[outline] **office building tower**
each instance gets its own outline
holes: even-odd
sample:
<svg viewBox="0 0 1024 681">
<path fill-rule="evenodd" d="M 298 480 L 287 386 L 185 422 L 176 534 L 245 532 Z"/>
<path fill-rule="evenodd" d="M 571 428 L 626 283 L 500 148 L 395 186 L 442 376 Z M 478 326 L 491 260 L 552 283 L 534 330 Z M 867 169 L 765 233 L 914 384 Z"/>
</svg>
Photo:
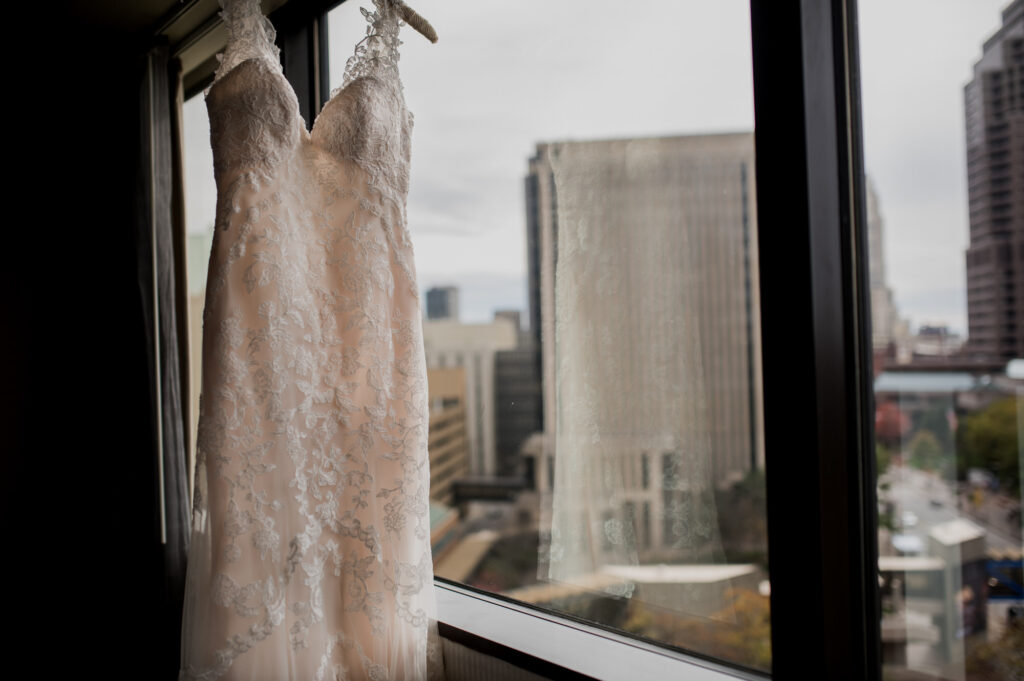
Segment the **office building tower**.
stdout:
<svg viewBox="0 0 1024 681">
<path fill-rule="evenodd" d="M 884 241 L 884 229 L 885 225 L 877 190 L 870 177 L 866 179 L 866 214 L 868 231 L 869 275 L 872 330 L 872 343 L 877 367 L 908 362 L 912 360 L 912 343 L 907 320 L 900 317 L 895 303 L 893 291 L 887 280 Z"/>
<path fill-rule="evenodd" d="M 606 315 L 604 338 L 592 338 L 592 343 L 613 342 L 614 359 L 622 373 L 595 390 L 608 411 L 621 410 L 614 418 L 623 432 L 659 429 L 655 418 L 675 419 L 679 415 L 661 414 L 649 403 L 650 388 L 666 368 L 653 366 L 653 356 L 701 367 L 700 418 L 694 422 L 709 445 L 710 474 L 716 486 L 726 485 L 763 466 L 760 348 L 753 134 L 740 133 L 539 144 L 526 180 L 527 238 L 531 332 L 541 348 L 544 430 L 549 433 L 557 430 L 556 339 L 556 288 L 572 286 L 572 308 L 578 315 Z M 584 273 L 573 271 L 573 282 L 555 281 L 562 270 L 558 250 L 594 237 L 592 224 L 615 233 L 602 235 L 608 250 L 592 257 L 607 260 Z M 587 173 L 587 183 L 573 185 L 592 199 L 564 196 L 553 172 L 560 154 L 562 174 Z M 602 215 L 575 214 L 574 225 L 559 225 L 559 203 L 570 199 L 578 206 L 601 205 Z M 664 324 L 653 323 L 639 311 L 652 302 L 667 311 Z M 550 488 L 549 466 L 538 461 L 538 488 Z M 623 457 L 639 463 L 642 451 L 621 451 Z M 659 462 L 664 451 L 651 449 L 644 455 Z M 679 385 L 673 389 L 694 392 L 696 385 Z M 674 336 L 682 328 L 693 337 Z M 571 312 L 560 307 L 559 316 Z"/>
<path fill-rule="evenodd" d="M 537 365 L 537 349 L 531 344 L 497 352 L 495 358 L 496 447 L 497 475 L 505 477 L 520 477 L 526 474 L 521 457 L 521 449 L 526 440 L 541 429 L 541 379 Z"/>
<path fill-rule="evenodd" d="M 426 295 L 426 308 L 427 318 L 433 320 L 440 320 L 445 319 L 459 321 L 459 301 L 458 288 L 453 286 L 446 287 L 434 287 L 427 290 Z"/>
<path fill-rule="evenodd" d="M 521 325 L 521 314 L 519 310 L 513 309 L 502 309 L 494 311 L 494 319 L 504 319 L 512 323 L 517 332 L 520 331 Z"/>
<path fill-rule="evenodd" d="M 966 254 L 968 324 L 968 354 L 979 359 L 1001 361 L 1024 357 L 1024 0 L 1015 0 L 1002 12 L 1002 27 L 984 43 L 982 58 L 974 65 L 974 77 L 964 88 L 969 205 L 970 241 Z"/>
<path fill-rule="evenodd" d="M 892 289 L 888 285 L 885 268 L 884 246 L 883 237 L 884 223 L 876 190 L 873 182 L 868 178 L 866 184 L 866 208 L 868 232 L 869 274 L 871 296 L 872 344 L 875 350 L 886 350 L 894 343 L 898 334 L 899 320 L 894 302 Z"/>
<path fill-rule="evenodd" d="M 428 445 L 430 468 L 430 499 L 451 507 L 454 501 L 454 482 L 469 476 L 470 464 L 469 441 L 467 433 L 466 392 L 465 369 L 456 367 L 443 369 L 428 369 L 429 430 Z"/>
<path fill-rule="evenodd" d="M 489 323 L 477 324 L 464 324 L 451 320 L 424 320 L 423 335 L 428 369 L 462 368 L 465 372 L 465 394 L 466 428 L 469 442 L 470 460 L 470 476 L 492 477 L 497 474 L 496 436 L 495 373 L 496 355 L 499 351 L 515 349 L 517 341 L 517 331 L 508 319 L 499 318 Z"/>
<path fill-rule="evenodd" d="M 521 328 L 521 314 L 519 310 L 495 310 L 494 318 L 509 320 L 517 330 L 517 346 L 513 349 L 499 351 L 495 357 L 496 448 L 498 475 L 504 477 L 523 477 L 525 473 L 520 450 L 527 438 L 541 430 L 541 384 L 539 354 L 532 332 Z"/>
</svg>

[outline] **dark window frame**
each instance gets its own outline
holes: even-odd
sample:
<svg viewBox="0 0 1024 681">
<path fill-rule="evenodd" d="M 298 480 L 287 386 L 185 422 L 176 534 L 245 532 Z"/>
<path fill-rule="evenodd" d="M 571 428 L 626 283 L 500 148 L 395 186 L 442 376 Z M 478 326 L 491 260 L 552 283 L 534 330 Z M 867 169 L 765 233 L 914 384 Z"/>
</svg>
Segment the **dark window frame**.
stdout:
<svg viewBox="0 0 1024 681">
<path fill-rule="evenodd" d="M 855 0 L 803 0 L 785 3 L 751 0 L 756 131 L 758 221 L 764 238 L 759 239 L 770 575 L 772 587 L 773 675 L 788 679 L 811 669 L 828 679 L 881 679 L 877 546 L 877 515 L 873 442 L 873 404 L 867 246 Z"/>
</svg>

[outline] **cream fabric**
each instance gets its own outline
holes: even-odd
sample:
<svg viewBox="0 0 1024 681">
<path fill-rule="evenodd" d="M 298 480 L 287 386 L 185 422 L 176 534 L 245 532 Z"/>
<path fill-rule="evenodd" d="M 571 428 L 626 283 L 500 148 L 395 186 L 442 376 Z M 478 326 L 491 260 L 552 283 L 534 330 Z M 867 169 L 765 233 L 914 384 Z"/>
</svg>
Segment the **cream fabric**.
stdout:
<svg viewBox="0 0 1024 681">
<path fill-rule="evenodd" d="M 192 537 L 182 637 L 182 679 L 288 680 L 362 679 L 402 681 L 444 677 L 436 629 L 429 533 L 426 376 L 417 285 L 406 216 L 412 118 L 406 108 L 397 69 L 399 20 L 393 4 L 374 0 L 375 11 L 363 11 L 371 26 L 348 65 L 345 80 L 307 132 L 293 90 L 284 78 L 269 22 L 262 16 L 258 0 L 221 0 L 230 40 L 207 98 L 219 199 L 204 312 L 203 369 Z"/>
</svg>

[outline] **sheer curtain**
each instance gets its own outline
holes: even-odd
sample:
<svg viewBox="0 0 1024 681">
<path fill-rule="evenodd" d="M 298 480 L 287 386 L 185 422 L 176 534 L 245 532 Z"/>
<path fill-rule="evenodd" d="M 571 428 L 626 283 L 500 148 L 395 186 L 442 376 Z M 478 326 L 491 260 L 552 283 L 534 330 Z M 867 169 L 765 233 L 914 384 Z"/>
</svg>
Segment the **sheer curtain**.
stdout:
<svg viewBox="0 0 1024 681">
<path fill-rule="evenodd" d="M 180 132 L 178 114 L 181 92 L 181 65 L 165 44 L 149 49 L 141 60 L 138 87 L 140 118 L 139 150 L 135 212 L 137 228 L 137 271 L 141 310 L 144 318 L 153 433 L 155 433 L 153 471 L 160 563 L 164 581 L 162 609 L 164 630 L 159 634 L 165 656 L 158 666 L 163 670 L 177 666 L 177 633 L 180 628 L 189 538 L 186 428 L 187 385 L 182 385 L 183 317 L 177 302 L 181 297 L 181 210 L 175 202 L 181 197 Z"/>
</svg>

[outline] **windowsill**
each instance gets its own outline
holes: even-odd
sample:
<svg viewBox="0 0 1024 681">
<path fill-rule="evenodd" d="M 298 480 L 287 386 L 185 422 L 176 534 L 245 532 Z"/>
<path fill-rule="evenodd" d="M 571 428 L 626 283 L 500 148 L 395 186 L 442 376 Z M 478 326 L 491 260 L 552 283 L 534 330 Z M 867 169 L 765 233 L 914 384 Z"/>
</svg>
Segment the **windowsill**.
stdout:
<svg viewBox="0 0 1024 681">
<path fill-rule="evenodd" d="M 565 669 L 582 678 L 593 678 L 601 681 L 683 679 L 690 681 L 725 681 L 729 679 L 763 680 L 771 677 L 751 671 L 741 670 L 671 650 L 551 614 L 485 595 L 435 579 L 440 627 L 442 636 L 543 676 L 568 679 Z"/>
</svg>

